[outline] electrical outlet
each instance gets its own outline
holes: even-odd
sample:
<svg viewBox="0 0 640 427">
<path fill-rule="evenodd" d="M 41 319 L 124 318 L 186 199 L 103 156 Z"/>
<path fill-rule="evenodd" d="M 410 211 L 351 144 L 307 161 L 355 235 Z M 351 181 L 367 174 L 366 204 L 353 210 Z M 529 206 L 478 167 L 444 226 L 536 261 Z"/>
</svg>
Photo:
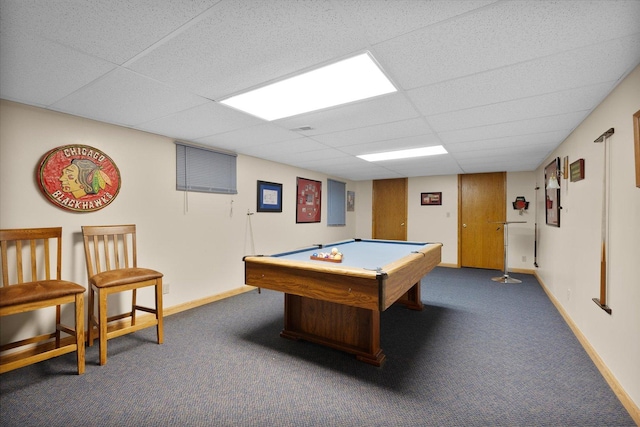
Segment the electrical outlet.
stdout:
<svg viewBox="0 0 640 427">
<path fill-rule="evenodd" d="M 571 289 L 567 289 L 567 300 L 570 300 L 571 296 Z"/>
<path fill-rule="evenodd" d="M 162 287 L 163 289 L 163 294 L 169 294 L 170 290 L 170 284 L 168 283 L 163 283 Z"/>
<path fill-rule="evenodd" d="M 526 256 L 522 256 L 522 262 L 526 262 L 527 258 Z"/>
</svg>

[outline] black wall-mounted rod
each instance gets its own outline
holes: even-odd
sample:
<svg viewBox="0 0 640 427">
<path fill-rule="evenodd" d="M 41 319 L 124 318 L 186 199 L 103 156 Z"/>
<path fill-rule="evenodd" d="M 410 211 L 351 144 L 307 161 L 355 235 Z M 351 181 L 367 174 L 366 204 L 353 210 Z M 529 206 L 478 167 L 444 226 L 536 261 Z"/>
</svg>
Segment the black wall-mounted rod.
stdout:
<svg viewBox="0 0 640 427">
<path fill-rule="evenodd" d="M 602 142 L 607 138 L 614 134 L 614 128 L 610 128 L 596 139 L 594 141 L 595 143 L 599 143 Z"/>
</svg>

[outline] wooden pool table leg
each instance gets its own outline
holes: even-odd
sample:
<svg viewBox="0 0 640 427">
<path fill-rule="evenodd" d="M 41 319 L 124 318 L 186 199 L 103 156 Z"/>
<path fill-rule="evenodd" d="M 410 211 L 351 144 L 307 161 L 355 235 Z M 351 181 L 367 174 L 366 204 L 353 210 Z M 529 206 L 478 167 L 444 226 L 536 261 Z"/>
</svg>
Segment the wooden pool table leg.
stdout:
<svg viewBox="0 0 640 427">
<path fill-rule="evenodd" d="M 289 294 L 285 294 L 285 311 L 284 328 L 280 335 L 285 338 L 297 340 L 302 339 L 350 353 L 355 355 L 358 360 L 377 366 L 381 366 L 386 358 L 380 347 L 380 311 L 361 308 Z"/>
<path fill-rule="evenodd" d="M 421 293 L 420 291 L 422 283 L 418 282 L 396 301 L 396 303 L 403 304 L 410 309 L 419 311 L 423 310 L 423 304 L 421 300 Z"/>
</svg>

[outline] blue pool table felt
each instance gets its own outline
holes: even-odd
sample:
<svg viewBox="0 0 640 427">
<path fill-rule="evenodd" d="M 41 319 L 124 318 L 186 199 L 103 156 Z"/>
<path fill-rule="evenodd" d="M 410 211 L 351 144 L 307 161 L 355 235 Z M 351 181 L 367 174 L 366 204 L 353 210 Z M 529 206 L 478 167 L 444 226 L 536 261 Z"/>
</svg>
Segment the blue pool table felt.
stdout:
<svg viewBox="0 0 640 427">
<path fill-rule="evenodd" d="M 384 270 L 384 266 L 416 251 L 428 243 L 418 242 L 388 241 L 382 240 L 366 240 L 355 240 L 343 241 L 325 245 L 321 248 L 309 248 L 272 255 L 271 256 L 289 260 L 302 261 L 338 266 L 361 268 L 369 270 L 375 270 L 379 268 Z M 341 263 L 335 263 L 319 260 L 311 260 L 310 256 L 315 253 L 323 252 L 328 253 L 335 247 L 344 255 Z"/>
</svg>

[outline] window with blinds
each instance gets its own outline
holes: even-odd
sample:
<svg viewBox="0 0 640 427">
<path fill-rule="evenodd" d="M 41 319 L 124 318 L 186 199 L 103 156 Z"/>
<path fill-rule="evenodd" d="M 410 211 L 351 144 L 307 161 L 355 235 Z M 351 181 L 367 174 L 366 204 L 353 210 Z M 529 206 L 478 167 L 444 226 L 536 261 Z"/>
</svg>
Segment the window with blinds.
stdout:
<svg viewBox="0 0 640 427">
<path fill-rule="evenodd" d="M 346 225 L 346 184 L 342 182 L 328 179 L 327 184 L 328 189 L 327 194 L 327 207 L 328 205 L 327 222 L 327 226 L 342 226 Z"/>
<path fill-rule="evenodd" d="M 176 190 L 185 191 L 231 194 L 237 194 L 236 161 L 237 155 L 185 144 L 176 141 Z"/>
</svg>

